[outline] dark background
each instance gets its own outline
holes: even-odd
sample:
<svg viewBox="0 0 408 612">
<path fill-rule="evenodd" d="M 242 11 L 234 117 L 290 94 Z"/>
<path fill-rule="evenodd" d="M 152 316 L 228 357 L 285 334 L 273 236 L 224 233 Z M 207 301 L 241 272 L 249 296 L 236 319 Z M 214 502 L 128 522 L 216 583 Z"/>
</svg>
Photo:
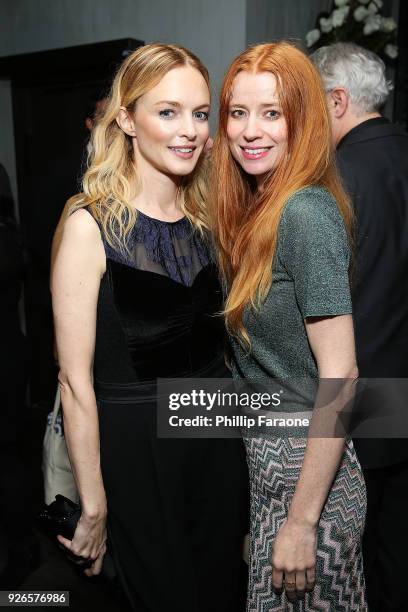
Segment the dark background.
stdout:
<svg viewBox="0 0 408 612">
<path fill-rule="evenodd" d="M 30 400 L 32 404 L 43 403 L 50 405 L 56 388 L 56 369 L 53 357 L 53 338 L 51 300 L 49 289 L 50 255 L 52 236 L 66 200 L 80 190 L 80 180 L 86 156 L 87 135 L 85 120 L 91 101 L 105 90 L 117 68 L 126 55 L 142 43 L 131 38 L 109 42 L 0 58 L 0 78 L 6 77 L 11 81 L 15 141 L 20 223 L 26 257 L 26 270 L 24 288 L 24 309 L 30 368 Z"/>
</svg>

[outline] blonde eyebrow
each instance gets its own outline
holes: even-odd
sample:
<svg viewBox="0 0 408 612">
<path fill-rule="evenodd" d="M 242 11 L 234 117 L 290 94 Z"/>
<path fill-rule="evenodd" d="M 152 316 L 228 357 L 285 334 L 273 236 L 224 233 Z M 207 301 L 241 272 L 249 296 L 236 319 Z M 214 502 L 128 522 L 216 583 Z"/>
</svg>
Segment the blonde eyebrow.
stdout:
<svg viewBox="0 0 408 612">
<path fill-rule="evenodd" d="M 163 101 L 156 102 L 155 105 L 165 104 L 177 107 L 179 107 L 181 106 L 180 103 L 179 103 L 175 101 L 161 100 Z"/>
<path fill-rule="evenodd" d="M 181 106 L 182 105 L 178 102 L 174 101 L 163 100 L 156 103 L 155 102 L 156 107 L 158 105 L 165 104 L 176 107 L 180 108 Z M 210 104 L 208 103 L 204 103 L 194 108 L 196 109 L 193 110 L 196 110 L 204 108 L 210 108 Z"/>
</svg>

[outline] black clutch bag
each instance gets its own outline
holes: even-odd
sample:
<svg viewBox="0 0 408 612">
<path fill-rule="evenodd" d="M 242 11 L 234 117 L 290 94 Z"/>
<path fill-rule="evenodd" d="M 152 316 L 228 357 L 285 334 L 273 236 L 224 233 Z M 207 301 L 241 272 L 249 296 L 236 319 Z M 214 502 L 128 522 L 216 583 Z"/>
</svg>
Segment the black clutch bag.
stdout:
<svg viewBox="0 0 408 612">
<path fill-rule="evenodd" d="M 44 507 L 38 515 L 38 519 L 48 534 L 52 536 L 61 535 L 67 539 L 72 540 L 79 519 L 81 514 L 81 509 L 79 505 L 62 495 L 57 494 L 54 502 L 49 505 Z"/>
<path fill-rule="evenodd" d="M 81 509 L 80 505 L 62 495 L 57 494 L 54 502 L 43 508 L 38 515 L 38 519 L 43 528 L 53 539 L 60 534 L 67 539 L 72 540 L 78 522 L 81 515 Z M 111 556 L 107 550 L 104 556 L 101 574 L 106 580 L 113 580 L 116 576 L 115 568 Z M 89 561 L 83 561 L 80 568 L 84 569 L 93 563 Z M 71 560 L 76 559 L 71 555 L 69 555 L 67 550 L 67 555 Z"/>
</svg>

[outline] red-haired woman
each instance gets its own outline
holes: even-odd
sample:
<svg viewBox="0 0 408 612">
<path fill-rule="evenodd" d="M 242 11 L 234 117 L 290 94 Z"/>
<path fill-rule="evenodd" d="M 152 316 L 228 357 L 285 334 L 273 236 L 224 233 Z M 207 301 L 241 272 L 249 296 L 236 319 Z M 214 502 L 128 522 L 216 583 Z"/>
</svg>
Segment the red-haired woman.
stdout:
<svg viewBox="0 0 408 612">
<path fill-rule="evenodd" d="M 348 272 L 352 217 L 351 206 L 338 178 L 333 160 L 330 126 L 324 91 L 315 68 L 303 53 L 287 42 L 251 47 L 234 60 L 223 82 L 220 107 L 220 124 L 213 151 L 213 228 L 219 251 L 219 263 L 228 293 L 225 313 L 232 344 L 234 374 L 238 378 L 347 379 L 356 380 L 357 374 Z M 350 439 L 312 437 L 307 437 L 245 437 L 251 482 L 250 576 L 247 611 L 293 610 L 366 611 L 361 545 L 366 505 L 365 483 Z"/>
</svg>

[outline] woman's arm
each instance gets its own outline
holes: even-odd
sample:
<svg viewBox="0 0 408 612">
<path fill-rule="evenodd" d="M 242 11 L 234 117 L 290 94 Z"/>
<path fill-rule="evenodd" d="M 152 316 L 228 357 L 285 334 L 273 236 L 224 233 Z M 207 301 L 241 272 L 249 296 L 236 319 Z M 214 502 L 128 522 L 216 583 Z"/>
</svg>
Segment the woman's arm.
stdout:
<svg viewBox="0 0 408 612">
<path fill-rule="evenodd" d="M 51 248 L 51 255 L 50 259 L 51 267 L 51 280 L 52 276 L 53 268 L 55 261 L 61 242 L 64 230 L 65 222 L 69 216 L 69 212 L 72 206 L 72 199 L 69 199 L 65 204 L 57 225 L 54 232 Z"/>
<path fill-rule="evenodd" d="M 344 451 L 344 438 L 327 438 L 309 437 L 300 475 L 289 510 L 287 520 L 279 531 L 275 541 L 272 559 L 273 571 L 273 585 L 279 590 L 282 586 L 283 573 L 285 577 L 285 589 L 290 598 L 296 591 L 301 593 L 312 587 L 315 577 L 316 549 L 316 531 L 322 510 Z M 306 319 L 306 329 L 311 349 L 317 362 L 319 378 L 330 378 L 355 380 L 358 375 L 355 353 L 353 322 L 351 314 L 330 317 Z M 346 385 L 345 399 L 350 398 L 350 388 Z M 321 412 L 316 418 L 326 418 Z M 313 417 L 309 428 L 313 428 Z"/>
<path fill-rule="evenodd" d="M 105 548 L 106 532 L 106 500 L 100 467 L 98 416 L 92 377 L 96 321 L 96 311 L 99 287 L 105 266 L 105 256 L 98 226 L 86 210 L 78 210 L 66 220 L 61 241 L 54 260 L 51 283 L 55 329 L 60 369 L 59 376 L 66 442 L 80 498 L 82 513 L 72 542 L 58 535 L 58 539 L 73 554 L 96 561 L 87 572 L 90 576 L 99 572 Z"/>
<path fill-rule="evenodd" d="M 50 279 L 52 282 L 52 278 L 54 265 L 58 252 L 61 242 L 63 234 L 65 222 L 68 217 L 71 206 L 71 198 L 65 204 L 57 225 L 55 229 L 53 237 L 51 246 L 50 261 Z M 56 342 L 55 334 L 54 332 L 53 348 L 54 358 L 56 365 L 58 365 L 57 349 Z"/>
<path fill-rule="evenodd" d="M 300 476 L 290 508 L 289 514 L 291 518 L 317 525 L 327 496 L 344 450 L 344 438 L 325 438 L 309 437 Z M 319 379 L 338 379 L 357 380 L 358 374 L 355 351 L 353 323 L 351 314 L 327 318 L 312 319 L 306 320 L 306 329 L 310 345 L 318 366 Z M 313 416 L 311 427 L 313 430 Z M 313 497 L 309 494 L 313 490 Z"/>
</svg>

